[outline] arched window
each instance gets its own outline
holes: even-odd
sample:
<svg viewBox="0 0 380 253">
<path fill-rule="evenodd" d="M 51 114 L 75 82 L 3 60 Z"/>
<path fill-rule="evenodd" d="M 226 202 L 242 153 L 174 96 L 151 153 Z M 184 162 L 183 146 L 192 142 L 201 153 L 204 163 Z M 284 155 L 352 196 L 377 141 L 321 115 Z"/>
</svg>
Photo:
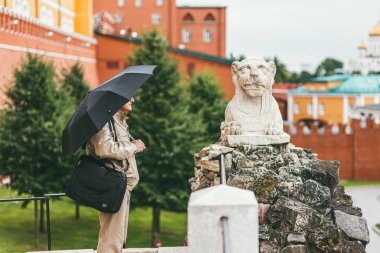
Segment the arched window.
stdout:
<svg viewBox="0 0 380 253">
<path fill-rule="evenodd" d="M 40 10 L 39 16 L 40 14 L 39 18 L 41 22 L 47 24 L 48 21 L 47 16 L 47 11 L 46 7 L 42 7 Z"/>
<path fill-rule="evenodd" d="M 29 9 L 30 11 L 29 6 L 29 1 L 25 0 L 22 2 L 21 13 L 23 16 L 29 16 Z"/>
<path fill-rule="evenodd" d="M 142 6 L 142 0 L 135 0 L 135 7 L 139 8 L 140 7 Z"/>
<path fill-rule="evenodd" d="M 68 30 L 67 23 L 67 18 L 64 16 L 62 17 L 60 22 L 61 22 L 60 26 L 63 30 L 67 31 Z"/>
<path fill-rule="evenodd" d="M 161 15 L 157 13 L 153 13 L 151 16 L 151 20 L 152 24 L 156 25 L 160 24 L 161 19 Z"/>
<path fill-rule="evenodd" d="M 211 29 L 204 29 L 203 32 L 203 41 L 207 43 L 210 43 L 212 40 L 212 33 Z"/>
<path fill-rule="evenodd" d="M 13 0 L 12 3 L 12 8 L 15 13 L 17 13 L 21 14 L 22 12 L 22 5 L 21 0 Z"/>
<path fill-rule="evenodd" d="M 216 20 L 213 14 L 211 13 L 209 13 L 205 16 L 204 21 L 216 21 Z"/>
<path fill-rule="evenodd" d="M 189 13 L 185 14 L 185 15 L 182 20 L 186 22 L 194 22 L 194 16 L 193 18 L 192 14 Z"/>
<path fill-rule="evenodd" d="M 54 26 L 54 15 L 52 10 L 48 10 L 47 13 L 47 24 L 51 26 Z"/>
<path fill-rule="evenodd" d="M 188 29 L 183 29 L 182 32 L 182 42 L 185 43 L 189 43 L 191 40 L 191 31 Z"/>
</svg>

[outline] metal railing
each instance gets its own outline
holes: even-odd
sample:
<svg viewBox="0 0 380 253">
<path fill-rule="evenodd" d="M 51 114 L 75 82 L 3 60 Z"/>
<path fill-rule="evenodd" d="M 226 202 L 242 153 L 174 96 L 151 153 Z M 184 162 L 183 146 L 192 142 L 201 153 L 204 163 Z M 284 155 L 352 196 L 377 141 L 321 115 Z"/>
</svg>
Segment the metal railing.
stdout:
<svg viewBox="0 0 380 253">
<path fill-rule="evenodd" d="M 9 202 L 27 201 L 31 201 L 36 200 L 45 201 L 46 205 L 46 213 L 47 231 L 48 251 L 51 251 L 52 247 L 51 238 L 51 233 L 50 224 L 51 226 L 50 219 L 50 199 L 52 198 L 65 196 L 67 195 L 63 193 L 60 193 L 56 194 L 45 194 L 44 197 L 38 197 L 20 198 L 4 199 L 0 199 L 0 203 Z"/>
<path fill-rule="evenodd" d="M 226 253 L 230 253 L 232 252 L 231 247 L 229 231 L 228 218 L 229 217 L 224 216 L 220 218 L 222 225 L 223 249 L 223 252 Z M 225 185 L 226 185 L 226 176 L 224 159 L 224 155 L 223 152 L 220 156 L 220 163 L 221 183 Z"/>
</svg>

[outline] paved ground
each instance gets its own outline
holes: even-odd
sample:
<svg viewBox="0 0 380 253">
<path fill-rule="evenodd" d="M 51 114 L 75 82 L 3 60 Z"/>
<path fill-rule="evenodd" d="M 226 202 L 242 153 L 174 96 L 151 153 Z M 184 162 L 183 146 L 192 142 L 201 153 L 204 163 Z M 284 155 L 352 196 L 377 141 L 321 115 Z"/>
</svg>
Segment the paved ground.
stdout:
<svg viewBox="0 0 380 253">
<path fill-rule="evenodd" d="M 380 235 L 376 233 L 373 229 L 374 225 L 380 222 L 380 187 L 352 187 L 346 189 L 346 193 L 352 196 L 354 201 L 354 205 L 362 208 L 363 217 L 367 219 L 367 224 L 369 229 L 370 237 L 370 242 L 367 246 L 366 251 L 368 253 L 380 253 Z"/>
</svg>

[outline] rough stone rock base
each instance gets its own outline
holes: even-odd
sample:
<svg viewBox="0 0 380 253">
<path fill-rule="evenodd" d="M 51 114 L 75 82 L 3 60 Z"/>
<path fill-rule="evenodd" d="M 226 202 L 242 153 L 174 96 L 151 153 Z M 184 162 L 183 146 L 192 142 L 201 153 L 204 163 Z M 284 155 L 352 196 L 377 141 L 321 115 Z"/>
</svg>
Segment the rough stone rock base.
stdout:
<svg viewBox="0 0 380 253">
<path fill-rule="evenodd" d="M 280 252 L 287 253 L 306 252 L 310 253 L 323 252 L 365 252 L 365 246 L 369 241 L 369 233 L 366 221 L 362 216 L 361 209 L 353 206 L 352 197 L 346 194 L 343 187 L 339 185 L 339 171 L 340 165 L 338 161 L 325 161 L 317 159 L 317 155 L 309 149 L 300 148 L 290 144 L 268 145 L 239 145 L 234 148 L 214 144 L 202 149 L 195 157 L 195 176 L 189 180 L 192 191 L 194 191 L 220 183 L 219 156 L 224 153 L 227 179 L 227 184 L 233 186 L 253 191 L 261 207 L 259 233 L 260 253 Z"/>
</svg>

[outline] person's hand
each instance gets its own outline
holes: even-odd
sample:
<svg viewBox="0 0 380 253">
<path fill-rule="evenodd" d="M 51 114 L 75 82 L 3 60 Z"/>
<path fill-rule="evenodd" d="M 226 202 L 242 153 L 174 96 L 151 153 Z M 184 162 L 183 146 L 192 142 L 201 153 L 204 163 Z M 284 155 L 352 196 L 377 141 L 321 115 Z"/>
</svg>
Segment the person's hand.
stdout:
<svg viewBox="0 0 380 253">
<path fill-rule="evenodd" d="M 137 140 L 132 141 L 132 142 L 136 147 L 136 153 L 138 153 L 143 152 L 145 148 L 146 148 L 144 143 L 139 139 Z"/>
</svg>

